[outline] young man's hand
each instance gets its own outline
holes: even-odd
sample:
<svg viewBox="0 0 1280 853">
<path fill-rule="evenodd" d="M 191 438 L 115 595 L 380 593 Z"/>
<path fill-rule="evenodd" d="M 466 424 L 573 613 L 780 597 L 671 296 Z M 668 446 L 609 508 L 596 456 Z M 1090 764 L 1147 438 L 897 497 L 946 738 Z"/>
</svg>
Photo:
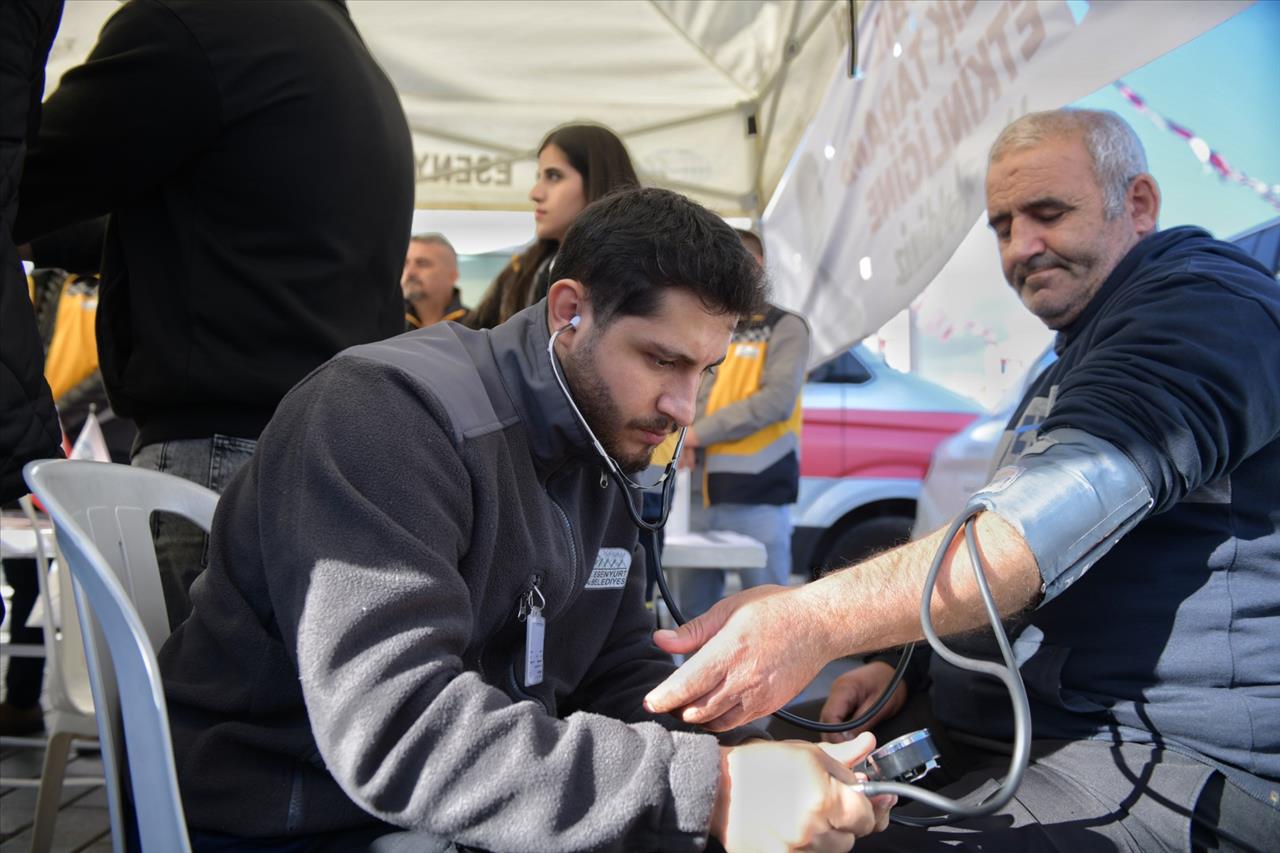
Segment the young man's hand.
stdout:
<svg viewBox="0 0 1280 853">
<path fill-rule="evenodd" d="M 773 712 L 797 695 L 830 659 L 821 631 L 807 630 L 806 623 L 814 611 L 805 589 L 760 585 L 724 600 L 675 631 L 661 630 L 653 634 L 656 645 L 671 654 L 692 655 L 685 664 L 645 697 L 645 707 L 653 713 L 675 712 L 687 723 L 701 725 L 711 731 L 726 731 Z"/>
<path fill-rule="evenodd" d="M 856 839 L 885 828 L 896 796 L 867 797 L 853 786 L 866 778 L 849 770 L 875 748 L 874 737 L 867 733 L 852 741 L 836 745 L 812 744 L 794 741 L 771 743 L 761 741 L 722 750 L 722 776 L 712 816 L 710 834 L 719 839 L 729 853 L 740 851 L 850 850 Z"/>
</svg>

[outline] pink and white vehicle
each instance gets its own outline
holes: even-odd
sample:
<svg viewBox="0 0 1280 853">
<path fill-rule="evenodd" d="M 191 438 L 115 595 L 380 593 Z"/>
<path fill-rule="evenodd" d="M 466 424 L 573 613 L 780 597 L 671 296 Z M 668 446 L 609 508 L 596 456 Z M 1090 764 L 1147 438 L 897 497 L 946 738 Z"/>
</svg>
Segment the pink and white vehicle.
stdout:
<svg viewBox="0 0 1280 853">
<path fill-rule="evenodd" d="M 979 404 L 927 380 L 893 369 L 867 347 L 860 344 L 812 371 L 803 392 L 803 424 L 799 499 L 793 509 L 793 571 L 804 574 L 846 564 L 909 539 L 923 480 L 936 446 L 986 412 Z"/>
</svg>

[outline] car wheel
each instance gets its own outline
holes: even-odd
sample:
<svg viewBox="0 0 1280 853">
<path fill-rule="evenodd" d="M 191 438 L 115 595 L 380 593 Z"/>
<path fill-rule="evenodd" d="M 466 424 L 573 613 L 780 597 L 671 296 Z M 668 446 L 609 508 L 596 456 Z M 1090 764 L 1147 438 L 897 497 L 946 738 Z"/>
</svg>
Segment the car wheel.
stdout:
<svg viewBox="0 0 1280 853">
<path fill-rule="evenodd" d="M 852 563 L 860 562 L 883 551 L 909 541 L 914 520 L 910 517 L 898 515 L 887 515 L 861 519 L 839 533 L 821 561 L 821 573 L 844 567 Z"/>
</svg>

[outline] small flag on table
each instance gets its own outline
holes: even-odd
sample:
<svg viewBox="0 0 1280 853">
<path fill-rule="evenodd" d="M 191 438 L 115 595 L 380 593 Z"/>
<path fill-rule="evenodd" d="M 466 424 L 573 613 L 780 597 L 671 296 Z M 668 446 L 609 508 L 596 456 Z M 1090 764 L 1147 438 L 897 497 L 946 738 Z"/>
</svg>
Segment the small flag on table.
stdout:
<svg viewBox="0 0 1280 853">
<path fill-rule="evenodd" d="M 110 462 L 111 458 L 96 412 L 91 410 L 68 456 L 69 459 L 73 459 L 103 462 Z"/>
</svg>

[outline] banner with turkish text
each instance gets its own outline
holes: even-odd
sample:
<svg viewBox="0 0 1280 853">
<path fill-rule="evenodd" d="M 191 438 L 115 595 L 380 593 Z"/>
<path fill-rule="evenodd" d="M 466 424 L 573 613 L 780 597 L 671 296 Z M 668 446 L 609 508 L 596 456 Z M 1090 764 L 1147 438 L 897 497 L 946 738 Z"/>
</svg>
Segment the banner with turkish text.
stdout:
<svg viewBox="0 0 1280 853">
<path fill-rule="evenodd" d="M 762 220 L 776 302 L 805 314 L 813 329 L 812 362 L 823 361 L 869 334 L 908 305 L 940 271 L 983 209 L 987 150 L 1002 127 L 1024 113 L 1067 105 L 1202 33 L 1249 6 L 1248 0 L 1201 3 L 1160 0 L 1125 2 L 1045 0 L 881 0 L 868 5 L 859 20 L 857 55 L 859 73 L 852 79 L 840 68 Z"/>
</svg>

